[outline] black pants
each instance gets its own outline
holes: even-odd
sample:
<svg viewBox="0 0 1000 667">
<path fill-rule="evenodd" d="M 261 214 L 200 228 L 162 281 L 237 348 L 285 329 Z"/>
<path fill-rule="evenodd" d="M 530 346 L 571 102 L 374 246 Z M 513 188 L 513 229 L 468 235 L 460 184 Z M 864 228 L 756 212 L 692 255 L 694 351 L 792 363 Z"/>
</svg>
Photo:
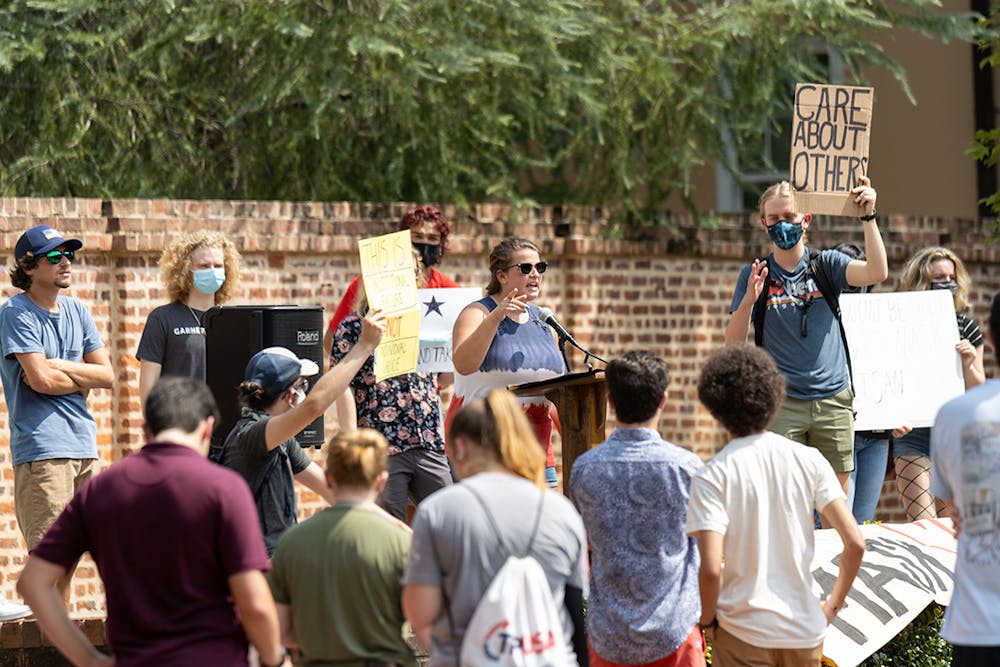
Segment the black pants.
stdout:
<svg viewBox="0 0 1000 667">
<path fill-rule="evenodd" d="M 995 667 L 1000 665 L 1000 646 L 965 646 L 953 645 L 952 667 Z"/>
</svg>

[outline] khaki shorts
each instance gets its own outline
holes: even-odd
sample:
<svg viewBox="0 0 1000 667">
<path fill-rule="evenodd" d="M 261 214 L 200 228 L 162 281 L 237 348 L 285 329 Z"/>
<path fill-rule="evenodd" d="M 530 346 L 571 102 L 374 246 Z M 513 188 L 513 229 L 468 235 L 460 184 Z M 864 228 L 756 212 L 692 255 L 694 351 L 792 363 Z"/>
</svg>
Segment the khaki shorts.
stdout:
<svg viewBox="0 0 1000 667">
<path fill-rule="evenodd" d="M 15 483 L 15 508 L 17 520 L 29 551 L 34 548 L 71 499 L 76 490 L 97 471 L 96 459 L 64 459 L 43 460 L 23 463 L 14 467 Z"/>
<path fill-rule="evenodd" d="M 837 473 L 846 473 L 854 470 L 854 430 L 853 393 L 849 387 L 834 396 L 813 400 L 800 399 L 787 396 L 769 429 L 787 438 L 818 449 Z"/>
<path fill-rule="evenodd" d="M 711 642 L 713 667 L 757 667 L 762 666 L 785 667 L 820 667 L 823 653 L 822 643 L 817 647 L 802 649 L 774 649 L 764 648 L 746 643 L 727 632 L 720 626 L 716 628 Z"/>
</svg>

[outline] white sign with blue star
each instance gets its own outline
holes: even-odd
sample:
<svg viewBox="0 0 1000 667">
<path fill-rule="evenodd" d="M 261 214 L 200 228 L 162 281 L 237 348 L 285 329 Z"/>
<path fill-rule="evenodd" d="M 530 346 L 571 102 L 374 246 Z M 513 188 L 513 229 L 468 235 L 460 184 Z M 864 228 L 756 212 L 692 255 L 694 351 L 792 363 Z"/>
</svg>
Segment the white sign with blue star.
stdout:
<svg viewBox="0 0 1000 667">
<path fill-rule="evenodd" d="M 482 298 L 484 292 L 479 288 L 435 288 L 418 290 L 418 305 L 421 314 L 420 329 L 420 340 L 417 370 L 427 372 L 450 372 L 454 370 L 451 356 L 452 346 L 452 331 L 456 318 L 465 306 Z"/>
</svg>

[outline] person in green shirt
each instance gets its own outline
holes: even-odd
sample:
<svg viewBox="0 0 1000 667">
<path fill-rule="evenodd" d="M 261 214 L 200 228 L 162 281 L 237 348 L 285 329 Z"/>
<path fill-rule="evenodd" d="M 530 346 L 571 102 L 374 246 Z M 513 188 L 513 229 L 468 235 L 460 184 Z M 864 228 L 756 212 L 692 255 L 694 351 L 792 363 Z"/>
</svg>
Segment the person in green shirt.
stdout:
<svg viewBox="0 0 1000 667">
<path fill-rule="evenodd" d="M 386 482 L 387 444 L 385 438 L 375 430 L 365 429 L 333 437 L 328 446 L 325 475 L 333 494 L 334 504 L 287 531 L 280 539 L 273 556 L 269 582 L 277 606 L 283 644 L 300 649 L 295 662 L 297 666 L 363 667 L 374 662 L 416 667 L 416 659 L 404 640 L 404 618 L 401 606 L 401 581 L 410 548 L 410 529 L 374 504 Z"/>
</svg>

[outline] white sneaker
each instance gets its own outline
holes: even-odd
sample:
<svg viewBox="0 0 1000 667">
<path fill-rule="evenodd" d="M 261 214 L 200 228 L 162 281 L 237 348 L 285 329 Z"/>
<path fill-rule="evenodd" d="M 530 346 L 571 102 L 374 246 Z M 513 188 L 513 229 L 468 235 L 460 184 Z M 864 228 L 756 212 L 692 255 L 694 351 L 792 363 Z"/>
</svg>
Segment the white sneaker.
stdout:
<svg viewBox="0 0 1000 667">
<path fill-rule="evenodd" d="M 5 596 L 0 595 L 0 622 L 12 621 L 30 616 L 33 613 L 29 606 L 22 604 L 11 603 Z"/>
</svg>

